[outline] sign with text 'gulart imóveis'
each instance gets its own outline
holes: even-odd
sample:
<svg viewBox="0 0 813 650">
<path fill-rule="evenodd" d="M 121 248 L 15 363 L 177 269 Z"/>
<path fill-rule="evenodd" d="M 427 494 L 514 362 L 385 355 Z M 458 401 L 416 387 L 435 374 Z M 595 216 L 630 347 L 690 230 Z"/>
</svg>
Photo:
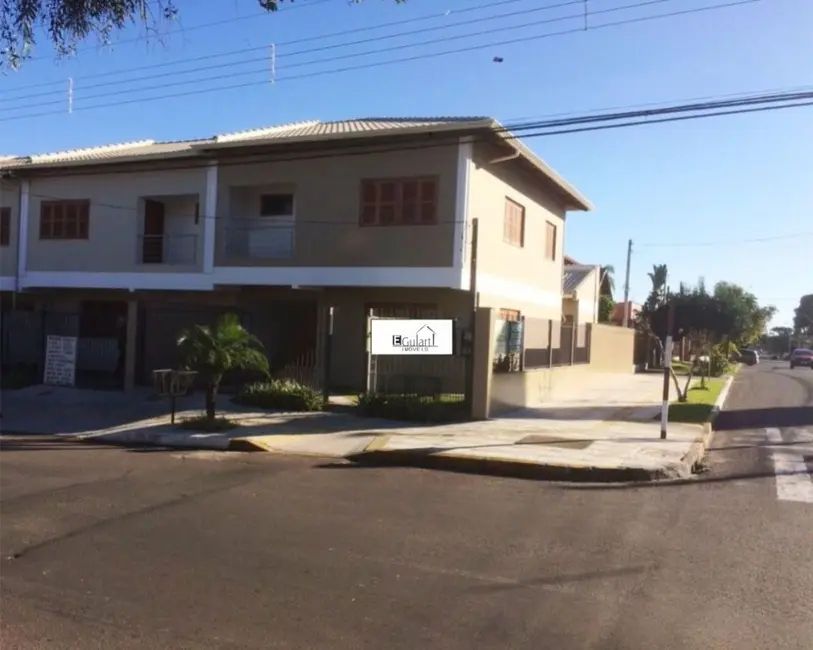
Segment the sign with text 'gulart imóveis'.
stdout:
<svg viewBox="0 0 813 650">
<path fill-rule="evenodd" d="M 453 355 L 454 329 L 454 320 L 426 319 L 379 319 L 373 318 L 371 322 L 371 355 Z"/>
</svg>

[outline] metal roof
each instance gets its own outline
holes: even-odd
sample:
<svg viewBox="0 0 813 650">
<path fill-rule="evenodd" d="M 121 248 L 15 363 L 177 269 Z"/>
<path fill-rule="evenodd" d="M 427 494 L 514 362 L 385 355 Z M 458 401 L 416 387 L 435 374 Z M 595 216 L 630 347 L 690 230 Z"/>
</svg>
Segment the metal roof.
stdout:
<svg viewBox="0 0 813 650">
<path fill-rule="evenodd" d="M 570 265 L 564 267 L 563 271 L 562 286 L 562 294 L 567 295 L 575 293 L 579 288 L 589 277 L 592 273 L 600 268 L 597 266 L 580 266 Z"/>
</svg>

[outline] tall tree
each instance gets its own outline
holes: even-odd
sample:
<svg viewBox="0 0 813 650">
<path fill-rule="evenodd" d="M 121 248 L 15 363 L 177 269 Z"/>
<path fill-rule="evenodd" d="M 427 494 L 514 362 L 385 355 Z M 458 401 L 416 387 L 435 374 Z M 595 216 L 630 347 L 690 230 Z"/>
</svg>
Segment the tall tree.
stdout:
<svg viewBox="0 0 813 650">
<path fill-rule="evenodd" d="M 769 322 L 776 312 L 776 308 L 772 306 L 761 306 L 755 295 L 747 291 L 738 285 L 726 282 L 718 282 L 714 288 L 713 297 L 725 305 L 725 309 L 732 319 L 731 329 L 727 335 L 727 340 L 737 347 L 742 347 L 750 345 L 759 339 L 764 333 Z"/>
<path fill-rule="evenodd" d="M 0 0 L 0 50 L 4 55 L 0 63 L 17 68 L 37 42 L 36 33 L 38 26 L 46 33 L 60 57 L 75 52 L 77 44 L 94 33 L 105 44 L 109 42 L 111 34 L 131 24 L 141 25 L 154 34 L 159 33 L 162 24 L 178 20 L 180 13 L 175 0 Z M 294 2 L 292 0 L 255 0 L 261 9 L 270 12 L 277 11 L 282 4 Z M 364 0 L 349 0 L 353 3 L 359 3 Z M 400 4 L 407 0 L 393 0 Z"/>
<path fill-rule="evenodd" d="M 809 336 L 813 336 L 813 294 L 808 294 L 801 297 L 798 306 L 795 310 L 794 323 L 794 328 L 797 334 Z"/>
<path fill-rule="evenodd" d="M 737 316 L 729 304 L 719 299 L 707 291 L 702 279 L 695 288 L 690 288 L 682 283 L 678 292 L 669 296 L 668 301 L 657 309 L 650 317 L 650 329 L 660 341 L 664 341 L 667 335 L 669 310 L 670 306 L 674 311 L 674 321 L 671 333 L 674 341 L 678 342 L 685 338 L 691 341 L 693 349 L 710 359 L 713 346 L 725 342 L 735 329 Z M 685 401 L 696 365 L 692 364 L 685 386 L 682 391 L 674 375 L 673 378 L 678 394 L 679 401 Z M 703 372 L 701 376 L 701 386 L 705 387 L 710 364 L 702 364 Z"/>
</svg>

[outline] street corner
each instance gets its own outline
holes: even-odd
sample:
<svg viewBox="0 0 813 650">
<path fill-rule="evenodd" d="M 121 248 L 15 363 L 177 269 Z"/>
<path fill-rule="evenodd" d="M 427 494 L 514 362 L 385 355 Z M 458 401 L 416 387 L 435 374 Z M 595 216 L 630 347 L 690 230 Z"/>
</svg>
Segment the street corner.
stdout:
<svg viewBox="0 0 813 650">
<path fill-rule="evenodd" d="M 347 460 L 362 465 L 384 467 L 408 467 L 468 474 L 553 482 L 604 483 L 625 483 L 648 482 L 663 479 L 676 478 L 680 471 L 670 466 L 657 467 L 611 466 L 602 467 L 586 463 L 575 463 L 562 464 L 537 462 L 529 459 L 492 457 L 481 455 L 457 453 L 452 450 L 417 448 L 412 449 L 404 448 L 387 449 L 387 436 L 381 436 L 382 440 L 376 440 L 363 451 L 347 456 Z"/>
<path fill-rule="evenodd" d="M 247 452 L 251 453 L 256 452 L 275 452 L 275 450 L 266 439 L 271 436 L 257 436 L 255 437 L 243 437 L 233 438 L 228 441 L 227 451 L 243 452 Z"/>
</svg>

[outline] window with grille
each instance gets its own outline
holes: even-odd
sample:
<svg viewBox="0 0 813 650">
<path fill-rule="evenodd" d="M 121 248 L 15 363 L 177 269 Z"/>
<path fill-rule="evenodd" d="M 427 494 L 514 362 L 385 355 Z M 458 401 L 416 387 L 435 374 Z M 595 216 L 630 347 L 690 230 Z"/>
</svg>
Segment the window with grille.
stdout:
<svg viewBox="0 0 813 650">
<path fill-rule="evenodd" d="M 68 201 L 45 201 L 41 202 L 40 225 L 40 239 L 79 240 L 88 238 L 89 224 L 89 210 L 90 204 L 89 200 L 70 200 Z"/>
<path fill-rule="evenodd" d="M 360 225 L 365 226 L 430 225 L 438 223 L 438 180 L 433 177 L 421 177 L 419 178 L 389 179 L 373 179 L 361 181 L 361 194 Z"/>
<path fill-rule="evenodd" d="M 549 222 L 546 222 L 545 227 L 545 258 L 552 261 L 556 259 L 557 226 Z"/>
<path fill-rule="evenodd" d="M 10 242 L 11 216 L 11 209 L 8 207 L 2 207 L 0 210 L 0 246 L 9 246 Z"/>
<path fill-rule="evenodd" d="M 518 203 L 506 197 L 505 203 L 504 222 L 504 241 L 514 246 L 520 247 L 524 247 L 525 221 L 525 208 Z"/>
</svg>

